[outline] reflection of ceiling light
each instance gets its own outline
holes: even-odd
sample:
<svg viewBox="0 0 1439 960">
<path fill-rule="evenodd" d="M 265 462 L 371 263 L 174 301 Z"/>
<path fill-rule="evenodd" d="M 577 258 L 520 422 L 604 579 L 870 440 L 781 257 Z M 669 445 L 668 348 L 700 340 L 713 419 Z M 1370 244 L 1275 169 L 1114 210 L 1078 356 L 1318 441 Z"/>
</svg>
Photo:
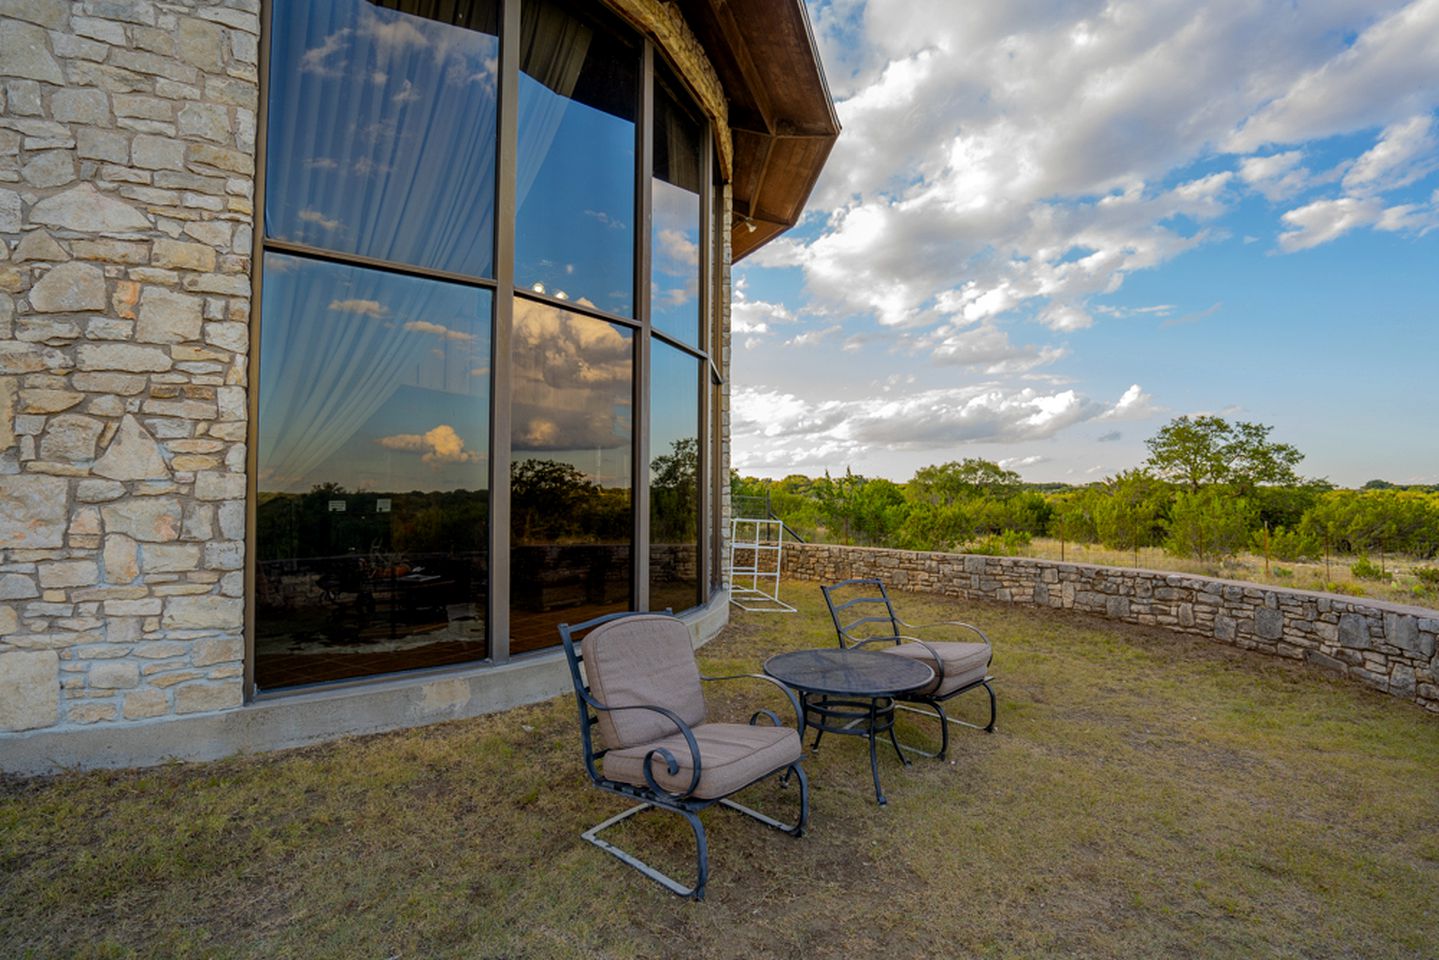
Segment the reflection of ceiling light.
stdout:
<svg viewBox="0 0 1439 960">
<path fill-rule="evenodd" d="M 545 293 L 545 288 L 543 282 L 536 282 L 532 284 L 531 289 L 534 292 L 542 294 Z"/>
</svg>

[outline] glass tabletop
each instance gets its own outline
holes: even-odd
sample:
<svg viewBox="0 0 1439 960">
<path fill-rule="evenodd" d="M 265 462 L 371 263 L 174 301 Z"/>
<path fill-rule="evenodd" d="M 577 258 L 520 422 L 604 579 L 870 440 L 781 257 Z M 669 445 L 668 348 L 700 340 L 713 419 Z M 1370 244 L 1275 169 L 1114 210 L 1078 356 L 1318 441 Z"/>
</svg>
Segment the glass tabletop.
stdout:
<svg viewBox="0 0 1439 960">
<path fill-rule="evenodd" d="M 934 679 L 934 671 L 922 662 L 897 655 L 869 650 L 827 648 L 784 653 L 770 657 L 763 665 L 764 673 L 796 689 L 809 693 L 882 697 L 892 696 L 920 688 Z"/>
</svg>

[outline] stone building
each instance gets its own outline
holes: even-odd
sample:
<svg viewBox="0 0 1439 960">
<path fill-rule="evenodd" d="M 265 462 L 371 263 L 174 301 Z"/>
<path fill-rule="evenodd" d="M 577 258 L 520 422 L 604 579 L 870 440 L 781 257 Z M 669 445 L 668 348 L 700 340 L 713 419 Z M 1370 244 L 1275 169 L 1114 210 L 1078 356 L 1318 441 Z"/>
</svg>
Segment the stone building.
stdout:
<svg viewBox="0 0 1439 960">
<path fill-rule="evenodd" d="M 564 690 L 555 624 L 612 609 L 673 607 L 703 640 L 727 617 L 721 574 L 728 476 L 729 264 L 795 223 L 839 129 L 801 0 L 0 0 L 0 769 L 26 771 L 210 757 L 482 713 Z"/>
</svg>

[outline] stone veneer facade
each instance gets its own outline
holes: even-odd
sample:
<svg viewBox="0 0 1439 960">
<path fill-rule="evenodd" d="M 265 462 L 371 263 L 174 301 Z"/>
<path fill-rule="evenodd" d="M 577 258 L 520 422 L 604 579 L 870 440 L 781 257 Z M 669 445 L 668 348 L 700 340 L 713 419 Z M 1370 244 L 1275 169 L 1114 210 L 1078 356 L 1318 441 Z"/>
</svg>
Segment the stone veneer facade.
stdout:
<svg viewBox="0 0 1439 960">
<path fill-rule="evenodd" d="M 878 577 L 893 589 L 1079 611 L 1128 623 L 1161 627 L 1272 656 L 1307 662 L 1439 713 L 1439 658 L 1436 654 L 1439 611 L 1332 595 L 1168 572 L 1011 558 L 808 544 L 786 545 L 783 560 L 785 575 L 827 583 L 855 577 Z"/>
<path fill-rule="evenodd" d="M 259 0 L 165 3 L 148 0 L 0 0 L 0 549 L 0 731 L 111 723 L 236 707 L 242 702 L 247 397 L 259 24 Z"/>
<path fill-rule="evenodd" d="M 153 762 L 169 755 L 198 757 L 483 712 L 487 706 L 456 694 L 432 711 L 430 686 L 392 697 L 420 702 L 364 725 L 347 702 L 314 709 L 286 742 L 286 721 L 252 717 L 235 742 L 157 747 L 151 756 L 128 731 L 137 722 L 238 710 L 244 702 L 246 478 L 260 26 L 260 0 L 0 0 L 0 762 L 10 734 L 48 739 L 26 742 L 26 757 L 0 769 L 44 770 L 58 734 L 125 729 L 100 763 Z M 653 35 L 697 87 L 706 112 L 723 125 L 725 104 L 712 68 L 672 5 L 653 0 L 623 0 L 612 5 Z M 720 298 L 723 366 L 729 366 L 730 192 L 725 186 Z M 720 387 L 721 477 L 729 475 L 729 386 Z M 564 673 L 551 671 L 524 694 L 530 699 L 568 688 Z M 88 764 L 97 755 L 83 741 L 52 763 Z M 698 640 L 718 630 L 724 597 L 701 617 Z M 725 166 L 730 156 L 727 126 L 719 139 Z M 721 483 L 724 525 L 729 517 L 728 483 Z M 219 727 L 206 721 L 195 732 L 213 738 Z"/>
</svg>

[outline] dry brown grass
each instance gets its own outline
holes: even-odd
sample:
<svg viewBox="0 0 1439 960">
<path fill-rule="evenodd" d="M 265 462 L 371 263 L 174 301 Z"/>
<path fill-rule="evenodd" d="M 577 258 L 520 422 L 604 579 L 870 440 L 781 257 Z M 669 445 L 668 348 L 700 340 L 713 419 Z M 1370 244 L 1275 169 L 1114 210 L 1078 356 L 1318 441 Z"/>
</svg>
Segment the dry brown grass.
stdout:
<svg viewBox="0 0 1439 960">
<path fill-rule="evenodd" d="M 684 903 L 577 839 L 578 831 L 620 809 L 618 801 L 584 785 L 568 697 L 504 714 L 272 755 L 131 772 L 76 774 L 0 785 L 0 954 L 21 957 L 849 957 L 883 950 L 899 957 L 1432 957 L 1439 953 L 1439 720 L 1408 705 L 1283 663 L 1262 661 L 1193 640 L 1072 616 L 992 605 L 964 610 L 994 636 L 1001 713 L 996 735 L 956 730 L 951 763 L 882 761 L 889 809 L 874 806 L 862 741 L 832 737 L 808 764 L 813 785 L 812 833 L 797 841 L 720 810 L 707 814 L 714 870 L 706 903 Z M 786 583 L 799 615 L 742 615 L 701 654 L 707 672 L 754 671 L 769 653 L 831 642 L 814 584 Z M 675 872 L 688 865 L 688 831 L 676 818 L 651 815 L 628 828 L 625 841 Z M 765 698 L 760 685 L 722 684 L 712 690 L 716 712 L 737 716 Z M 767 784 L 750 792 L 751 802 L 789 814 L 793 795 Z M 913 620 L 957 611 L 934 598 L 901 597 Z M 929 731 L 904 724 L 915 740 Z"/>
</svg>

